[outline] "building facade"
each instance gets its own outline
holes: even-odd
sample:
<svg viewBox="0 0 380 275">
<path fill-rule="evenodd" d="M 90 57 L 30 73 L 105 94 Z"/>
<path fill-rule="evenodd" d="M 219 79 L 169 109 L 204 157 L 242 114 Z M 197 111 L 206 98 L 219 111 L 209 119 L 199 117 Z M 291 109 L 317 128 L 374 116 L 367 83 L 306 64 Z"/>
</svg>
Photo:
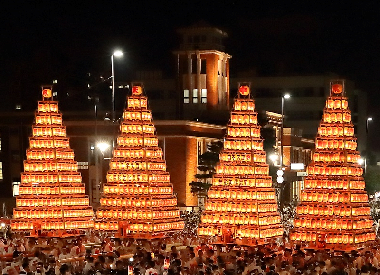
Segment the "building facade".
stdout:
<svg viewBox="0 0 380 275">
<path fill-rule="evenodd" d="M 160 144 L 164 150 L 167 166 L 172 178 L 175 193 L 181 206 L 196 206 L 196 198 L 190 193 L 188 184 L 197 172 L 197 157 L 204 152 L 207 142 L 223 138 L 224 128 L 228 121 L 230 108 L 238 87 L 238 83 L 251 82 L 251 92 L 259 112 L 269 112 L 264 127 L 274 127 L 275 144 L 269 150 L 277 152 L 282 137 L 279 131 L 281 124 L 281 97 L 286 91 L 292 97 L 284 103 L 284 134 L 283 138 L 284 162 L 286 166 L 294 162 L 308 163 L 313 145 L 309 140 L 314 140 L 319 122 L 322 117 L 325 100 L 328 94 L 330 81 L 339 77 L 333 74 L 302 76 L 263 77 L 248 73 L 234 73 L 235 77 L 231 78 L 229 61 L 231 57 L 225 50 L 223 41 L 228 35 L 221 30 L 202 23 L 178 30 L 181 40 L 179 47 L 174 51 L 176 75 L 165 77 L 161 71 L 137 71 L 134 81 L 143 82 L 145 91 L 148 97 Z M 68 99 L 62 108 L 63 118 L 70 141 L 70 145 L 74 150 L 88 193 L 92 199 L 92 205 L 96 207 L 108 166 L 108 159 L 112 155 L 110 151 L 100 152 L 95 145 L 99 141 L 112 142 L 113 137 L 117 135 L 119 125 L 104 119 L 111 110 L 111 103 L 101 99 L 101 110 L 93 112 L 94 105 L 86 109 L 73 110 L 69 108 L 71 103 Z M 34 110 L 28 111 L 16 107 L 14 111 L 0 111 L 0 184 L 3 188 L 2 197 L 12 198 L 12 186 L 19 184 L 32 123 Z M 365 92 L 355 89 L 353 81 L 346 81 L 346 90 L 349 97 L 355 131 L 361 152 L 366 150 L 366 134 L 367 105 Z M 120 117 L 122 109 L 119 101 L 116 105 L 116 117 Z M 128 83 L 117 83 L 115 87 L 126 87 Z M 293 190 L 301 188 L 298 184 Z"/>
</svg>

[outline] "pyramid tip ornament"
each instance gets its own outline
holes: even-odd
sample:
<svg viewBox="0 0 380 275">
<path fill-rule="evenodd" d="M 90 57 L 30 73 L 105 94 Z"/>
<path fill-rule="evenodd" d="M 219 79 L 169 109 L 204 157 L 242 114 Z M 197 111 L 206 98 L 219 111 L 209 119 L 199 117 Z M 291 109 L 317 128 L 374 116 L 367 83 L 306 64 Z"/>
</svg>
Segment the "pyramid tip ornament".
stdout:
<svg viewBox="0 0 380 275">
<path fill-rule="evenodd" d="M 346 96 L 345 91 L 345 80 L 339 79 L 337 80 L 332 80 L 330 83 L 330 97 L 342 97 Z"/>
<path fill-rule="evenodd" d="M 251 93 L 250 89 L 251 83 L 247 82 L 241 82 L 243 83 L 238 83 L 238 98 L 242 97 L 245 98 L 250 98 L 250 91 Z"/>
<path fill-rule="evenodd" d="M 43 85 L 42 87 L 41 85 L 42 91 L 42 100 L 46 101 L 53 100 L 52 85 Z"/>
</svg>

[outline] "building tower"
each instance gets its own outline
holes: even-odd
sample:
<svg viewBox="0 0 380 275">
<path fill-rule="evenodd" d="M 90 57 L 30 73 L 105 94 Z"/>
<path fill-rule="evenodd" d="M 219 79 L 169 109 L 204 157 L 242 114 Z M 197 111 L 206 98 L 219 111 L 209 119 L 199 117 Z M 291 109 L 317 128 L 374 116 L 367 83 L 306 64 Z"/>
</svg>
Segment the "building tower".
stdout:
<svg viewBox="0 0 380 275">
<path fill-rule="evenodd" d="M 223 149 L 219 156 L 220 162 L 216 168 L 211 187 L 208 193 L 208 198 L 198 231 L 199 235 L 219 237 L 222 242 L 228 243 L 234 241 L 239 244 L 245 244 L 252 245 L 264 243 L 269 239 L 282 236 L 283 229 L 277 207 L 274 188 L 272 188 L 272 179 L 269 175 L 269 167 L 266 161 L 266 154 L 263 148 L 263 141 L 260 136 L 260 127 L 257 123 L 257 115 L 254 100 L 250 98 L 249 86 L 242 85 L 239 89 L 238 97 L 235 101 L 228 126 Z"/>
<path fill-rule="evenodd" d="M 24 163 L 24 171 L 21 175 L 21 183 L 19 189 L 19 195 L 16 199 L 16 207 L 13 212 L 13 218 L 11 225 L 12 231 L 26 231 L 31 236 L 39 236 L 60 237 L 68 235 L 79 235 L 85 230 L 94 227 L 93 210 L 89 205 L 89 200 L 85 193 L 85 187 L 80 174 L 77 163 L 74 159 L 74 153 L 69 144 L 69 139 L 66 135 L 66 128 L 62 123 L 62 115 L 59 110 L 57 101 L 53 101 L 51 87 L 42 90 L 43 100 L 38 102 L 38 107 L 32 129 L 32 135 L 29 139 L 29 148 L 26 153 L 28 158 Z"/>
<path fill-rule="evenodd" d="M 116 231 L 119 237 L 129 237 L 147 239 L 164 237 L 168 231 L 183 230 L 184 224 L 181 219 L 176 197 L 173 194 L 173 187 L 170 181 L 170 176 L 166 169 L 166 165 L 161 148 L 158 145 L 158 140 L 152 120 L 151 110 L 149 110 L 147 97 L 143 95 L 141 86 L 132 86 L 132 96 L 127 97 L 127 106 L 124 110 L 120 129 L 121 133 L 117 139 L 117 145 L 113 151 L 113 156 L 110 162 L 110 169 L 107 174 L 107 182 L 104 186 L 102 197 L 100 201 L 101 205 L 97 212 L 97 221 L 94 227 L 99 230 L 110 231 Z"/>
<path fill-rule="evenodd" d="M 358 163 L 360 156 L 357 150 L 357 140 L 354 134 L 354 126 L 351 119 L 351 112 L 348 106 L 348 99 L 345 94 L 344 81 L 339 80 L 330 82 L 330 95 L 326 101 L 322 119 L 319 126 L 316 141 L 316 146 L 312 162 L 307 169 L 308 175 L 304 181 L 304 189 L 301 193 L 301 203 L 297 208 L 297 217 L 294 223 L 294 229 L 290 236 L 291 240 L 307 242 L 310 247 L 320 249 L 331 248 L 347 250 L 362 248 L 366 243 L 375 239 L 375 234 L 372 228 L 373 222 L 370 216 L 370 208 L 368 202 L 368 196 L 365 190 L 365 183 L 362 175 L 364 171 Z"/>
<path fill-rule="evenodd" d="M 179 100 L 180 114 L 182 118 L 189 119 L 198 118 L 202 115 L 202 111 L 208 111 L 208 115 L 212 114 L 217 115 L 219 110 L 229 110 L 229 60 L 231 56 L 224 52 L 224 47 L 221 40 L 228 35 L 219 29 L 210 26 L 203 22 L 201 22 L 188 28 L 179 29 L 178 33 L 182 35 L 182 42 L 180 46 L 180 50 L 174 52 L 177 56 L 177 69 L 180 95 Z"/>
</svg>

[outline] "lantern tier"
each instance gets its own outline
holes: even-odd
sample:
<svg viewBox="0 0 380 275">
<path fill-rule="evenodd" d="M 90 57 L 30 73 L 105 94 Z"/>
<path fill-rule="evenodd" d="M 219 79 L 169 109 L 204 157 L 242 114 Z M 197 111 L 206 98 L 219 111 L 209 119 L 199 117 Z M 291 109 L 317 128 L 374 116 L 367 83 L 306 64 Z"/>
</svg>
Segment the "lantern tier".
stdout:
<svg viewBox="0 0 380 275">
<path fill-rule="evenodd" d="M 167 232 L 181 230 L 185 224 L 181 220 L 176 198 L 173 194 L 173 187 L 170 181 L 170 176 L 166 169 L 166 163 L 163 159 L 162 149 L 158 145 L 158 139 L 155 133 L 155 129 L 152 119 L 151 112 L 148 108 L 147 99 L 144 95 L 133 95 L 127 97 L 127 106 L 123 113 L 123 119 L 120 126 L 120 134 L 117 139 L 117 146 L 114 148 L 109 170 L 107 174 L 107 181 L 104 185 L 102 197 L 99 201 L 101 205 L 96 214 L 97 216 L 96 229 L 107 231 L 118 231 L 118 237 L 150 238 L 157 237 L 164 237 Z"/>
<path fill-rule="evenodd" d="M 364 180 L 362 176 L 364 170 L 358 163 L 360 156 L 357 150 L 357 140 L 354 134 L 354 127 L 351 121 L 351 113 L 348 107 L 348 102 L 344 94 L 343 84 L 341 82 L 337 84 L 331 83 L 331 94 L 326 103 L 316 139 L 316 146 L 312 162 L 307 169 L 308 176 L 304 180 L 304 189 L 301 193 L 301 204 L 297 206 L 297 216 L 294 222 L 294 229 L 290 235 L 290 240 L 306 242 L 310 247 L 320 249 L 333 248 L 345 250 L 359 249 L 376 238 L 373 229 L 373 222 L 370 216 L 370 209 Z"/>
<path fill-rule="evenodd" d="M 78 165 L 74 158 L 74 153 L 69 144 L 69 140 L 66 136 L 66 128 L 62 123 L 62 115 L 59 111 L 57 102 L 51 100 L 51 89 L 43 89 L 44 100 L 39 102 L 32 130 L 32 135 L 29 139 L 30 146 L 26 153 L 28 159 L 24 161 L 24 171 L 21 175 L 21 183 L 19 187 L 19 194 L 16 198 L 16 207 L 13 212 L 13 219 L 10 223 L 13 231 L 25 231 L 32 236 L 38 236 L 61 237 L 68 234 L 73 235 L 81 234 L 86 230 L 94 227 L 93 210 L 89 203 L 89 199 L 85 194 L 85 189 L 81 175 L 78 171 Z"/>
<path fill-rule="evenodd" d="M 208 193 L 208 197 L 198 230 L 198 235 L 216 238 L 215 241 L 228 243 L 232 241 L 238 244 L 253 245 L 266 242 L 283 235 L 283 229 L 277 207 L 275 191 L 272 187 L 272 179 L 269 175 L 269 166 L 266 162 L 266 154 L 263 148 L 263 141 L 260 135 L 260 127 L 257 123 L 257 116 L 254 101 L 248 97 L 240 97 L 235 100 L 224 142 L 224 147 L 219 156 L 219 162 L 212 180 L 212 185 Z"/>
</svg>

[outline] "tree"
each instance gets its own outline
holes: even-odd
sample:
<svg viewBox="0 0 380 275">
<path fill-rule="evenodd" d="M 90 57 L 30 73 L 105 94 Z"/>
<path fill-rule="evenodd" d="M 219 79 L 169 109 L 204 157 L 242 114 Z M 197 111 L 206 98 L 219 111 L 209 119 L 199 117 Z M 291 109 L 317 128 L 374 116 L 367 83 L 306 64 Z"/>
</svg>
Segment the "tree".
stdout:
<svg viewBox="0 0 380 275">
<path fill-rule="evenodd" d="M 207 193 L 212 184 L 211 180 L 216 170 L 214 169 L 219 161 L 219 154 L 223 147 L 223 142 L 220 140 L 214 141 L 207 145 L 207 151 L 198 157 L 198 168 L 197 166 L 199 172 L 195 175 L 196 180 L 189 183 L 191 188 L 191 192 L 198 197 L 198 203 L 201 208 L 203 207 L 206 196 L 207 198 Z"/>
<path fill-rule="evenodd" d="M 375 165 L 368 165 L 366 168 L 365 175 L 364 175 L 366 186 L 366 191 L 370 194 L 372 194 L 378 191 L 380 191 L 380 167 Z"/>
</svg>

